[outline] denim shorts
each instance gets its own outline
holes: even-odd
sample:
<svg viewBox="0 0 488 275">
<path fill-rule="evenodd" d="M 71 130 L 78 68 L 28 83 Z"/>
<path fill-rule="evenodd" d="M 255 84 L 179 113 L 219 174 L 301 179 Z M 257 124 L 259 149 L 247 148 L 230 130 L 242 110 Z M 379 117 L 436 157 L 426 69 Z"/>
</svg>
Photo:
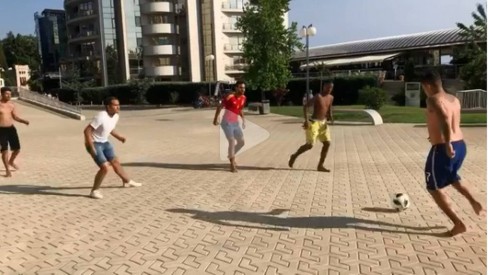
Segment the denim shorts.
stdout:
<svg viewBox="0 0 488 275">
<path fill-rule="evenodd" d="M 239 122 L 232 122 L 222 121 L 221 126 L 224 132 L 227 139 L 234 139 L 239 140 L 243 138 L 243 133 L 241 128 L 239 124 Z"/>
<path fill-rule="evenodd" d="M 108 142 L 94 142 L 94 146 L 96 154 L 94 158 L 94 160 L 98 166 L 100 166 L 105 163 L 111 161 L 115 158 L 115 154 L 114 149 L 111 143 L 107 141 Z M 89 148 L 87 148 L 88 153 L 89 152 Z"/>
</svg>

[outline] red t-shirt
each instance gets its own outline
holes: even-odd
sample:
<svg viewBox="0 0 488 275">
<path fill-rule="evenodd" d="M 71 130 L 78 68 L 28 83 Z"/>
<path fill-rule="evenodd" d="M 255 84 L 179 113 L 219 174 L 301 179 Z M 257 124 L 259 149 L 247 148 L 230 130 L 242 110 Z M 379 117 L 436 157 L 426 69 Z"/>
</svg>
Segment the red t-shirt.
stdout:
<svg viewBox="0 0 488 275">
<path fill-rule="evenodd" d="M 233 94 L 231 94 L 224 98 L 222 102 L 222 107 L 226 109 L 225 113 L 224 114 L 224 119 L 228 122 L 237 122 L 240 111 L 242 110 L 246 102 L 246 97 L 243 95 L 237 97 Z"/>
</svg>

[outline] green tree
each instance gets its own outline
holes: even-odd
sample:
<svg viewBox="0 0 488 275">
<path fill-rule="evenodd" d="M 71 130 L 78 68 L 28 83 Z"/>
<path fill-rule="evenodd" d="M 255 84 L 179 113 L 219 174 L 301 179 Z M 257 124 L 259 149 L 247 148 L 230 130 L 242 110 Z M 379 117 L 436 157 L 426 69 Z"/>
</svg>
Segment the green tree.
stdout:
<svg viewBox="0 0 488 275">
<path fill-rule="evenodd" d="M 8 66 L 6 58 L 4 51 L 2 42 L 0 40 L 0 68 L 2 68 L 6 70 L 8 69 Z"/>
<path fill-rule="evenodd" d="M 108 45 L 105 50 L 106 51 L 107 69 L 108 79 L 109 85 L 113 85 L 116 84 L 121 83 L 120 78 L 119 68 L 118 61 L 118 55 L 117 51 L 114 47 L 113 45 Z"/>
<path fill-rule="evenodd" d="M 8 67 L 14 67 L 14 65 L 28 65 L 33 70 L 38 70 L 40 65 L 40 57 L 38 49 L 38 43 L 36 38 L 32 35 L 22 35 L 20 34 L 14 35 L 13 32 L 9 32 L 5 38 L 0 42 L 2 43 L 6 61 Z"/>
<path fill-rule="evenodd" d="M 289 62 L 294 51 L 303 47 L 297 34 L 297 23 L 293 22 L 290 27 L 285 26 L 284 21 L 284 14 L 289 11 L 289 6 L 290 0 L 267 0 L 265 1 L 253 1 L 245 5 L 243 16 L 238 19 L 236 26 L 244 34 L 244 40 L 242 44 L 243 50 L 243 57 L 249 65 L 246 70 L 245 76 L 247 84 L 253 89 L 260 89 L 262 99 L 264 100 L 264 91 L 268 91 L 279 88 L 285 88 L 288 82 L 292 77 L 290 69 Z"/>
<path fill-rule="evenodd" d="M 477 6 L 477 12 L 473 12 L 472 16 L 474 20 L 473 25 L 467 26 L 461 23 L 457 23 L 458 28 L 461 30 L 461 35 L 469 40 L 469 42 L 464 48 L 459 51 L 456 59 L 463 60 L 467 60 L 467 63 L 461 68 L 460 75 L 462 79 L 466 82 L 466 89 L 477 89 L 475 88 L 485 89 L 487 85 L 487 55 L 486 53 L 487 49 L 486 45 L 487 37 L 487 22 L 486 13 L 483 5 L 479 4 Z"/>
<path fill-rule="evenodd" d="M 62 87 L 64 89 L 70 90 L 74 91 L 74 100 L 77 105 L 82 103 L 83 101 L 82 95 L 82 91 L 87 88 L 94 87 L 96 84 L 95 80 L 91 79 L 86 81 L 81 81 L 81 75 L 80 70 L 76 67 L 72 67 L 63 74 Z"/>
</svg>

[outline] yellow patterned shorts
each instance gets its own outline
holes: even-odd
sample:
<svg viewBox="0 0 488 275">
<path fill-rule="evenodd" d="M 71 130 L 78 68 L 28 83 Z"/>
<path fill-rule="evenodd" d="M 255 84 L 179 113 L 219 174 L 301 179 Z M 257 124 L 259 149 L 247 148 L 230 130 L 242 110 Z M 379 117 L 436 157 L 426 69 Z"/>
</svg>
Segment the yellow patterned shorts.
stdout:
<svg viewBox="0 0 488 275">
<path fill-rule="evenodd" d="M 322 142 L 329 141 L 331 140 L 330 131 L 328 126 L 326 120 L 322 121 L 309 121 L 309 126 L 307 130 L 306 131 L 306 142 L 307 144 L 311 144 L 313 145 L 317 140 L 317 139 Z"/>
</svg>

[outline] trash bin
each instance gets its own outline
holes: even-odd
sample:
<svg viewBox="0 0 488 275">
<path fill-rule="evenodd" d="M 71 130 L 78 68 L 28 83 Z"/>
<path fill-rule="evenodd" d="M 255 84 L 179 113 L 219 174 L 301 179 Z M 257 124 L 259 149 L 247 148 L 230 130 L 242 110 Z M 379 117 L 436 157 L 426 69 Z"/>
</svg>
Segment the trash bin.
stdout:
<svg viewBox="0 0 488 275">
<path fill-rule="evenodd" d="M 261 105 L 259 109 L 259 113 L 262 114 L 269 114 L 270 112 L 270 101 L 268 100 L 262 100 L 261 103 Z"/>
</svg>

